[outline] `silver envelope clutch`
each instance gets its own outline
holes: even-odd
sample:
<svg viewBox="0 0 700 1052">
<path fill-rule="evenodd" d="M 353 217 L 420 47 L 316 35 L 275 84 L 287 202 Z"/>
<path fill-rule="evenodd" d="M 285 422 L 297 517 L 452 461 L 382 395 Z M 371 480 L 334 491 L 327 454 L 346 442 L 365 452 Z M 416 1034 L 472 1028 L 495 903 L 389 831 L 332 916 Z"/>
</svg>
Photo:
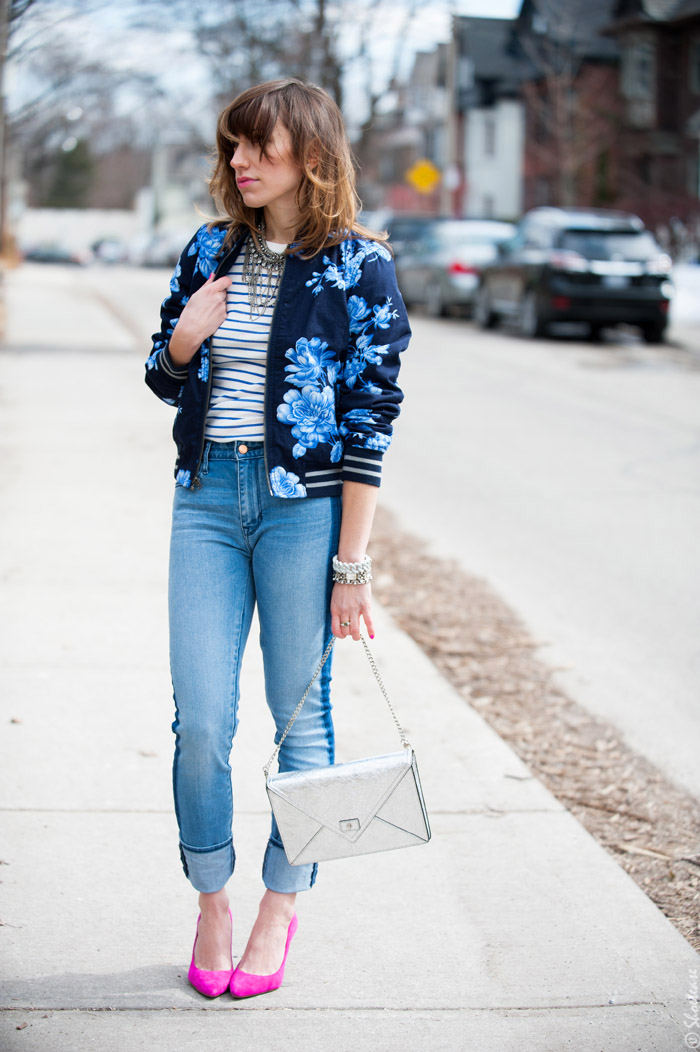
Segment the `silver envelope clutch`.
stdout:
<svg viewBox="0 0 700 1052">
<path fill-rule="evenodd" d="M 289 864 L 298 865 L 428 843 L 431 835 L 415 757 L 412 748 L 404 748 L 401 752 L 367 758 L 330 766 L 267 776 L 267 791 Z"/>
<path fill-rule="evenodd" d="M 331 637 L 320 663 L 264 770 L 268 795 L 289 864 L 298 865 L 428 843 L 431 834 L 415 756 L 399 722 L 365 639 L 361 636 L 361 641 L 378 684 L 391 712 L 403 745 L 402 751 L 339 764 L 270 775 L 270 769 L 314 682 L 333 648 L 335 638 Z"/>
</svg>

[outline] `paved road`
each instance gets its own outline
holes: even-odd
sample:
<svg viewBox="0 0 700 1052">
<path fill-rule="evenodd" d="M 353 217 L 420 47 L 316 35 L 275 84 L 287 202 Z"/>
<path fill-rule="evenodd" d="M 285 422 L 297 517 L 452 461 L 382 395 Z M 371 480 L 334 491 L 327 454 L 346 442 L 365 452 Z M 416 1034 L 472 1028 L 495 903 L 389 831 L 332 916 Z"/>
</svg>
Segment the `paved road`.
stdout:
<svg viewBox="0 0 700 1052">
<path fill-rule="evenodd" d="M 680 783 L 700 797 L 700 705 L 700 605 L 697 600 L 700 560 L 700 358 L 674 348 L 647 348 L 625 333 L 599 347 L 575 339 L 527 342 L 503 332 L 482 334 L 471 323 L 455 319 L 436 321 L 413 314 L 414 338 L 401 375 L 407 395 L 394 449 L 388 457 L 381 498 L 410 530 L 432 539 L 436 553 L 457 558 L 467 571 L 486 577 L 519 612 L 539 639 L 547 641 L 541 656 L 563 670 L 557 675 L 565 689 L 590 710 L 617 724 L 629 742 Z M 77 272 L 34 268 L 41 280 L 68 283 L 82 301 L 107 306 L 124 342 L 142 353 L 170 278 L 166 272 L 120 268 L 94 268 Z M 677 308 L 678 330 L 695 337 L 700 351 L 700 328 L 694 329 L 692 286 L 697 268 L 686 268 Z M 97 337 L 84 325 L 85 345 L 94 345 Z"/>
<path fill-rule="evenodd" d="M 539 639 L 550 641 L 542 655 L 557 666 L 572 666 L 558 676 L 566 689 L 590 710 L 616 723 L 630 743 L 683 785 L 700 797 L 700 705 L 700 606 L 697 599 L 700 574 L 700 372 L 678 351 L 647 348 L 626 337 L 601 348 L 571 340 L 526 342 L 504 333 L 479 333 L 471 324 L 456 320 L 433 321 L 414 314 L 414 339 L 404 364 L 405 410 L 397 429 L 396 453 L 388 458 L 382 496 L 416 534 L 433 537 L 436 552 L 457 558 L 466 569 L 486 577 L 524 618 Z"/>
</svg>

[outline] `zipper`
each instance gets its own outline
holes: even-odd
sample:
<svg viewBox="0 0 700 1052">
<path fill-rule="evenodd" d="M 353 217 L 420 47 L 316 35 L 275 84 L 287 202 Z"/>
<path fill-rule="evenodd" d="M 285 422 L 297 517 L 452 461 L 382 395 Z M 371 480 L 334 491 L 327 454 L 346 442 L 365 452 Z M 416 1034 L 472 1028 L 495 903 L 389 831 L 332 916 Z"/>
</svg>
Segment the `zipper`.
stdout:
<svg viewBox="0 0 700 1052">
<path fill-rule="evenodd" d="M 199 478 L 199 473 L 202 461 L 205 442 L 206 420 L 209 406 L 213 374 L 213 367 L 211 357 L 211 337 L 208 337 L 200 347 L 200 355 L 202 347 L 207 346 L 208 370 L 206 392 L 199 451 L 192 483 L 192 489 L 201 488 L 201 482 Z M 235 260 L 240 251 L 240 246 L 234 245 L 226 254 L 217 268 L 215 274 L 215 280 L 222 276 L 221 272 Z"/>
<path fill-rule="evenodd" d="M 264 407 L 264 432 L 263 455 L 267 487 L 271 496 L 274 496 L 271 488 L 267 454 L 268 448 L 268 437 L 267 433 L 269 416 L 267 402 L 268 377 L 270 370 L 270 347 L 272 339 L 275 320 L 276 315 L 281 296 L 282 286 L 287 265 L 288 257 L 286 257 L 280 276 L 275 304 L 271 321 L 267 349 L 267 357 L 265 374 L 263 403 Z"/>
<path fill-rule="evenodd" d="M 201 347 L 207 346 L 208 371 L 205 401 L 206 407 L 204 412 L 199 453 L 195 469 L 195 474 L 192 483 L 192 488 L 195 489 L 201 488 L 201 482 L 199 478 L 199 471 L 201 466 L 205 442 L 206 419 L 209 405 L 212 382 L 213 367 L 212 366 L 210 337 L 200 346 L 200 355 L 201 353 Z"/>
</svg>

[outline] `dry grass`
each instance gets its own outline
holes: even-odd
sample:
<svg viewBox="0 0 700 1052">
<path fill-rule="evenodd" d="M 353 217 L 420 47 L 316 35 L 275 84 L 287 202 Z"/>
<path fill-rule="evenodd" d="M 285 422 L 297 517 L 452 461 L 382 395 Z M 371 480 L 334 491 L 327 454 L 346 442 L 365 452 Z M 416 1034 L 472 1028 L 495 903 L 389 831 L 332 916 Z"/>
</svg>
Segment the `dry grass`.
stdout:
<svg viewBox="0 0 700 1052">
<path fill-rule="evenodd" d="M 423 541 L 398 529 L 392 517 L 381 508 L 376 518 L 371 547 L 375 563 L 374 595 L 402 627 L 423 649 L 452 684 L 638 884 L 696 950 L 700 951 L 700 808 L 696 799 L 666 779 L 652 764 L 625 745 L 617 731 L 566 697 L 553 680 L 553 670 L 535 654 L 539 646 L 516 615 L 486 582 L 466 573 L 455 563 L 430 556 Z"/>
</svg>

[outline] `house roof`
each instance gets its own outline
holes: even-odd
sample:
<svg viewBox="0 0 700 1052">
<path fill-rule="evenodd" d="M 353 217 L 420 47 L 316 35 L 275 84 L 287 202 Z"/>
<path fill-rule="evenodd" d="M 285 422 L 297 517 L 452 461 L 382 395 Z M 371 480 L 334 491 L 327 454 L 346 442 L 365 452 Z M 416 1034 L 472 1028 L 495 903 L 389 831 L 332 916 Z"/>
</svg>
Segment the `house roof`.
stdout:
<svg viewBox="0 0 700 1052">
<path fill-rule="evenodd" d="M 460 56 L 471 60 L 474 81 L 497 82 L 499 95 L 515 94 L 523 80 L 533 75 L 534 69 L 529 59 L 524 55 L 514 55 L 508 47 L 514 21 L 510 19 L 502 19 L 465 16 L 455 16 L 454 28 Z"/>
<path fill-rule="evenodd" d="M 615 18 L 616 0 L 523 0 L 520 11 L 515 23 L 515 33 L 524 39 L 523 47 L 527 51 L 527 40 L 536 48 L 539 40 L 550 45 L 564 45 L 572 50 L 580 59 L 599 60 L 614 60 L 619 53 L 615 40 L 601 35 L 601 31 Z"/>
<path fill-rule="evenodd" d="M 620 26 L 636 24 L 671 23 L 695 16 L 700 15 L 700 0 L 617 0 L 613 9 L 611 21 L 614 26 Z"/>
</svg>

